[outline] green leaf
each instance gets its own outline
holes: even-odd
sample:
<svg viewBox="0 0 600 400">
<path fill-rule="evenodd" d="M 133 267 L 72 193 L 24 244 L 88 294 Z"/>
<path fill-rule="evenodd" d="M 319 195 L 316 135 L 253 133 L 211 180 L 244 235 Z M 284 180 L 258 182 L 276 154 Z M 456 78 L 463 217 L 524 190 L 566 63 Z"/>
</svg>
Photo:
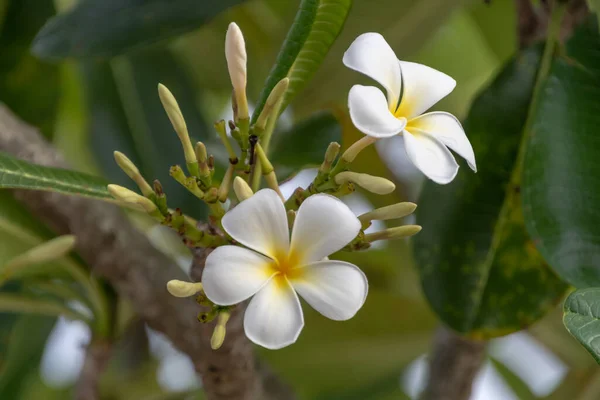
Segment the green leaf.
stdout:
<svg viewBox="0 0 600 400">
<path fill-rule="evenodd" d="M 430 181 L 426 183 L 417 208 L 417 222 L 423 226 L 422 232 L 415 236 L 414 249 L 425 293 L 434 310 L 442 320 L 457 331 L 481 338 L 498 336 L 522 329 L 537 320 L 553 307 L 564 292 L 565 286 L 546 265 L 527 235 L 520 206 L 519 188 L 508 186 L 515 165 L 540 58 L 540 51 L 532 48 L 512 60 L 481 95 L 476 99 L 464 124 L 464 128 L 474 148 L 479 169 L 476 173 L 464 168 L 450 185 L 438 185 Z"/>
<path fill-rule="evenodd" d="M 336 117 L 330 112 L 324 111 L 313 114 L 308 118 L 301 121 L 285 132 L 277 133 L 274 137 L 274 146 L 272 152 L 271 160 L 275 166 L 278 173 L 280 173 L 282 169 L 286 171 L 297 171 L 305 167 L 314 166 L 319 165 L 323 160 L 325 150 L 331 142 L 336 142 L 341 143 L 342 135 L 342 129 L 340 124 Z"/>
<path fill-rule="evenodd" d="M 538 248 L 548 262 L 562 278 L 577 287 L 600 286 L 600 238 L 598 231 L 600 216 L 596 205 L 600 203 L 600 186 L 598 180 L 600 173 L 600 137 L 597 133 L 600 125 L 600 39 L 595 19 L 588 24 L 580 28 L 568 43 L 564 52 L 560 53 L 554 61 L 549 76 L 543 89 L 538 107 L 535 113 L 524 162 L 523 181 L 523 206 L 528 229 Z"/>
<path fill-rule="evenodd" d="M 277 57 L 275 64 L 268 77 L 260 96 L 252 118 L 253 124 L 260 114 L 272 89 L 281 79 L 288 77 L 290 82 L 280 111 L 283 111 L 296 94 L 302 89 L 318 69 L 341 30 L 348 15 L 352 0 L 302 0 L 296 17 Z"/>
<path fill-rule="evenodd" d="M 568 331 L 583 345 L 600 365 L 600 324 L 600 288 L 587 288 L 578 290 L 570 294 L 565 301 L 564 306 L 563 322 Z"/>
<path fill-rule="evenodd" d="M 107 183 L 104 179 L 90 175 L 69 170 L 41 166 L 17 159 L 5 153 L 0 152 L 0 189 L 22 189 L 48 191 L 57 192 L 66 194 L 77 195 L 107 200 L 113 200 L 106 188 Z"/>
<path fill-rule="evenodd" d="M 504 381 L 512 390 L 517 396 L 519 400 L 537 400 L 537 398 L 526 383 L 508 367 L 498 360 L 494 358 L 490 358 L 490 360 L 496 370 L 502 377 Z"/>
<path fill-rule="evenodd" d="M 32 52 L 40 58 L 58 60 L 68 57 L 101 57 L 108 58 L 138 47 L 183 34 L 199 27 L 223 11 L 242 2 L 243 0 L 107 0 L 101 1 L 83 0 L 70 10 L 49 20 L 36 36 L 32 46 Z"/>
<path fill-rule="evenodd" d="M 40 61 L 30 53 L 30 43 L 39 29 L 54 13 L 53 0 L 21 0 L 19 1 L 10 1 L 5 10 L 4 24 L 0 23 L 0 46 L 2 53 L 0 60 L 0 90 L 3 102 L 10 106 L 11 110 L 29 123 L 37 126 L 46 137 L 51 137 L 53 132 L 58 102 L 57 101 L 61 94 L 60 81 L 57 67 Z M 0 20 L 2 12 L 0 4 Z"/>
</svg>

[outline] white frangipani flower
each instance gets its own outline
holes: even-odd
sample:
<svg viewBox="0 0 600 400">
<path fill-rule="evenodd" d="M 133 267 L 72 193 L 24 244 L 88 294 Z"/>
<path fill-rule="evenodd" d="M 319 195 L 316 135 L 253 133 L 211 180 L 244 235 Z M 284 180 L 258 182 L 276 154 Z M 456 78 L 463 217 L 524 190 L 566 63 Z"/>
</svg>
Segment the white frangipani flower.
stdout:
<svg viewBox="0 0 600 400">
<path fill-rule="evenodd" d="M 223 217 L 222 226 L 229 235 L 247 248 L 229 245 L 218 247 L 208 256 L 202 278 L 205 294 L 213 303 L 221 305 L 233 305 L 252 297 L 244 316 L 244 326 L 247 337 L 255 343 L 270 349 L 279 349 L 295 342 L 303 328 L 304 320 L 298 294 L 309 304 L 323 315 L 334 320 L 346 320 L 354 316 L 362 306 L 366 298 L 368 287 L 366 276 L 358 267 L 350 263 L 325 259 L 331 254 L 339 250 L 355 238 L 360 230 L 361 224 L 349 208 L 337 198 L 322 194 L 313 195 L 303 202 L 297 213 L 290 240 L 288 222 L 285 207 L 276 192 L 270 189 L 263 189 L 241 203 Z"/>
<path fill-rule="evenodd" d="M 403 135 L 407 156 L 427 177 L 440 184 L 446 184 L 453 180 L 458 171 L 458 165 L 448 147 L 464 158 L 472 169 L 476 172 L 476 164 L 472 147 L 459 121 L 451 114 L 444 112 L 433 112 L 422 114 L 451 92 L 456 84 L 455 80 L 441 72 L 421 64 L 399 61 L 390 46 L 379 33 L 366 33 L 359 36 L 344 54 L 343 61 L 346 66 L 364 74 L 378 82 L 387 91 L 387 100 L 382 91 L 372 86 L 355 85 L 350 90 L 348 102 L 351 118 L 355 126 L 365 134 L 378 138 L 387 138 L 399 134 Z"/>
</svg>

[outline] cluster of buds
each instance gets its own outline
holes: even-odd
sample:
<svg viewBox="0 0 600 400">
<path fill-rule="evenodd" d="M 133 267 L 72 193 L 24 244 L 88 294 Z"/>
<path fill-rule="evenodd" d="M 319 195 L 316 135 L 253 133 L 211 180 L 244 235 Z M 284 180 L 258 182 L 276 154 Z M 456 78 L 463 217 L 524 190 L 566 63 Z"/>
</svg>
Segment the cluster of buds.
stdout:
<svg viewBox="0 0 600 400">
<path fill-rule="evenodd" d="M 202 142 L 192 144 L 184 118 L 175 97 L 163 84 L 158 86 L 159 97 L 183 148 L 187 173 L 178 165 L 171 167 L 170 176 L 209 207 L 210 213 L 208 223 L 201 223 L 183 214 L 182 210 L 169 208 L 161 183 L 155 180 L 152 186 L 143 178 L 138 169 L 123 153 L 115 152 L 115 161 L 138 187 L 141 194 L 117 185 L 109 185 L 108 189 L 115 199 L 144 212 L 159 222 L 176 230 L 188 246 L 216 249 L 208 256 L 202 282 L 169 281 L 167 288 L 172 295 L 179 297 L 194 297 L 201 306 L 209 307 L 209 311 L 200 313 L 198 319 L 203 322 L 217 321 L 211 342 L 213 349 L 219 348 L 225 339 L 226 325 L 234 306 L 257 292 L 259 288 L 249 289 L 242 294 L 231 294 L 228 289 L 255 284 L 252 277 L 236 284 L 241 272 L 228 272 L 228 264 L 232 263 L 232 270 L 246 270 L 254 262 L 262 263 L 258 268 L 275 280 L 279 277 L 293 286 L 289 300 L 299 294 L 321 313 L 333 319 L 348 319 L 361 307 L 367 292 L 366 278 L 355 265 L 327 260 L 329 254 L 342 249 L 351 251 L 367 249 L 374 241 L 406 237 L 418 233 L 421 227 L 414 225 L 402 226 L 368 234 L 364 232 L 374 220 L 399 219 L 411 214 L 417 206 L 412 203 L 401 203 L 371 211 L 357 218 L 338 198 L 351 193 L 358 187 L 379 195 L 389 194 L 395 190 L 395 184 L 384 178 L 350 171 L 350 167 L 359 153 L 377 139 L 367 136 L 354 143 L 340 155 L 341 144 L 330 143 L 316 177 L 307 189 L 298 188 L 289 199 L 285 199 L 280 189 L 274 168 L 268 157 L 269 142 L 289 85 L 289 78 L 284 78 L 274 86 L 259 114 L 251 121 L 246 94 L 247 73 L 245 42 L 239 27 L 232 23 L 227 30 L 225 52 L 233 90 L 232 98 L 233 120 L 216 122 L 214 128 L 228 154 L 229 164 L 220 183 L 215 178 L 215 161 Z M 294 270 L 301 268 L 308 270 L 320 262 L 327 263 L 321 269 L 331 268 L 339 277 L 337 284 L 349 282 L 348 298 L 343 305 L 317 304 L 320 300 L 311 301 L 311 291 L 297 277 Z M 283 332 L 281 338 L 272 338 L 259 323 L 246 316 L 246 333 L 250 339 L 268 348 L 279 348 L 294 341 L 304 322 L 301 315 L 296 323 L 297 332 Z M 269 313 L 265 292 L 269 290 L 266 283 L 259 293 L 248 309 L 258 319 Z M 234 264 L 238 253 L 245 250 L 248 264 Z M 329 242 L 311 236 L 310 232 L 322 233 Z M 292 299 L 289 312 L 297 312 L 296 304 Z M 262 177 L 267 189 L 258 191 Z M 233 146 L 230 137 L 238 143 L 239 154 Z M 293 232 L 290 246 L 289 230 L 293 226 Z M 269 254 L 269 249 L 278 248 L 277 253 Z M 258 251 L 253 255 L 248 255 L 249 249 Z M 299 257 L 300 248 L 307 256 Z M 229 194 L 232 187 L 236 198 Z M 229 199 L 229 210 L 224 209 Z"/>
</svg>

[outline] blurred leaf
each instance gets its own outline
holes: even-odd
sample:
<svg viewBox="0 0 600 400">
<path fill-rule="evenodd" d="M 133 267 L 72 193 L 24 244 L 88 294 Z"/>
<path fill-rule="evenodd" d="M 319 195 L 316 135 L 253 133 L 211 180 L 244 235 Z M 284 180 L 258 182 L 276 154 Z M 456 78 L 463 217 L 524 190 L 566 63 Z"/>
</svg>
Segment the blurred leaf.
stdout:
<svg viewBox="0 0 600 400">
<path fill-rule="evenodd" d="M 540 101 L 533 118 L 532 130 L 528 142 L 523 174 L 523 206 L 528 229 L 538 248 L 558 274 L 576 287 L 600 286 L 600 237 L 597 230 L 600 225 L 600 213 L 596 205 L 600 204 L 600 187 L 598 179 L 600 175 L 600 137 L 597 130 L 600 124 L 600 36 L 594 19 L 588 24 L 581 27 L 567 44 L 565 53 L 557 56 L 542 91 Z"/>
<path fill-rule="evenodd" d="M 564 292 L 565 286 L 546 265 L 527 235 L 523 221 L 518 189 L 508 186 L 517 157 L 540 56 L 539 50 L 531 49 L 511 61 L 485 91 L 475 100 L 464 126 L 475 152 L 479 170 L 476 174 L 464 169 L 450 185 L 438 185 L 430 181 L 426 183 L 417 208 L 417 220 L 424 228 L 414 241 L 415 254 L 425 294 L 434 309 L 441 319 L 457 331 L 484 338 L 502 335 L 524 328 L 541 317 L 554 306 Z"/>
<path fill-rule="evenodd" d="M 274 144 L 272 151 L 271 160 L 275 166 L 278 173 L 282 172 L 278 169 L 281 168 L 288 171 L 298 171 L 303 168 L 311 166 L 316 166 L 322 163 L 325 151 L 331 142 L 336 142 L 341 143 L 342 135 L 341 126 L 336 117 L 331 112 L 323 111 L 314 114 L 308 118 L 299 122 L 287 131 L 278 133 L 273 137 Z"/>
<path fill-rule="evenodd" d="M 490 358 L 490 360 L 493 365 L 495 369 L 502 377 L 504 381 L 517 396 L 519 400 L 534 400 L 538 399 L 533 393 L 527 384 L 517 375 L 508 367 L 499 361 L 494 358 Z"/>
<path fill-rule="evenodd" d="M 170 207 L 181 207 L 186 214 L 199 218 L 206 215 L 204 204 L 186 190 L 169 176 L 169 170 L 172 165 L 185 165 L 181 144 L 162 106 L 157 90 L 158 83 L 163 83 L 176 97 L 187 125 L 193 144 L 197 139 L 207 143 L 216 136 L 213 128 L 209 128 L 197 105 L 199 98 L 198 94 L 188 75 L 170 51 L 163 49 L 156 49 L 137 53 L 127 57 L 117 59 L 114 63 L 115 78 L 121 101 L 123 105 L 129 128 L 128 146 L 132 142 L 139 162 L 138 166 L 148 181 L 159 179 L 168 197 Z M 101 160 L 110 162 L 108 154 L 112 155 L 113 148 L 107 148 L 111 143 L 99 143 L 103 139 L 99 136 L 97 152 L 104 151 L 105 155 Z"/>
<path fill-rule="evenodd" d="M 42 317 L 29 315 L 19 316 L 10 333 L 9 340 L 11 344 L 5 350 L 0 353 L 5 354 L 0 361 L 0 398 L 14 398 L 15 394 L 19 392 L 21 386 L 25 383 L 24 378 L 30 371 L 37 370 L 39 362 L 43 353 L 46 340 L 52 329 L 55 319 L 48 317 Z"/>
<path fill-rule="evenodd" d="M 404 370 L 404 365 L 402 367 L 388 375 L 366 384 L 362 387 L 346 391 L 336 391 L 319 396 L 314 400 L 379 400 L 383 398 L 387 398 L 399 400 L 410 400 L 409 396 L 403 392 L 400 386 L 400 379 Z"/>
<path fill-rule="evenodd" d="M 600 334 L 600 288 L 587 288 L 578 290 L 570 294 L 564 304 L 564 309 L 563 322 L 569 332 L 583 345 L 599 364 L 600 364 Z"/>
<path fill-rule="evenodd" d="M 32 47 L 33 53 L 42 58 L 58 60 L 68 57 L 111 57 L 135 48 L 179 35 L 197 28 L 224 10 L 241 2 L 244 0 L 173 0 L 169 1 L 159 0 L 83 0 L 70 10 L 49 20 L 35 37 Z"/>
<path fill-rule="evenodd" d="M 66 194 L 77 195 L 107 200 L 113 200 L 106 188 L 107 184 L 105 180 L 99 177 L 64 169 L 45 167 L 17 159 L 5 153 L 0 152 L 0 189 L 25 189 L 57 192 Z"/>
<path fill-rule="evenodd" d="M 60 83 L 57 67 L 40 61 L 30 54 L 29 47 L 33 38 L 44 22 L 54 14 L 53 2 L 49 0 L 21 0 L 7 2 L 4 19 L 4 23 L 0 22 L 0 46 L 2 53 L 0 60 L 0 92 L 2 96 L 1 101 L 7 104 L 15 113 L 28 122 L 40 128 L 43 134 L 48 137 L 52 136 L 57 107 L 56 99 L 60 96 Z"/>
<path fill-rule="evenodd" d="M 290 29 L 258 100 L 251 122 L 256 122 L 272 89 L 282 79 L 287 77 L 291 80 L 281 108 L 282 112 L 295 95 L 306 85 L 308 80 L 315 74 L 341 30 L 347 17 L 352 1 L 348 0 L 302 0 L 294 22 Z"/>
<path fill-rule="evenodd" d="M 305 318 L 305 327 L 296 344 L 275 352 L 263 350 L 261 353 L 275 370 L 298 391 L 301 398 L 310 399 L 334 393 L 347 393 L 353 390 L 357 390 L 393 374 L 398 374 L 399 369 L 427 351 L 435 321 L 426 305 L 420 302 L 378 291 L 370 291 L 365 304 L 355 317 L 350 320 L 342 322 L 329 320 L 308 306 L 303 307 Z"/>
<path fill-rule="evenodd" d="M 507 61 L 516 53 L 518 40 L 517 35 L 517 29 L 513 29 L 517 24 L 517 13 L 515 5 L 516 2 L 512 0 L 495 0 L 490 2 L 476 1 L 469 5 L 469 11 L 478 27 L 481 37 L 487 42 L 489 47 L 503 63 Z"/>
</svg>

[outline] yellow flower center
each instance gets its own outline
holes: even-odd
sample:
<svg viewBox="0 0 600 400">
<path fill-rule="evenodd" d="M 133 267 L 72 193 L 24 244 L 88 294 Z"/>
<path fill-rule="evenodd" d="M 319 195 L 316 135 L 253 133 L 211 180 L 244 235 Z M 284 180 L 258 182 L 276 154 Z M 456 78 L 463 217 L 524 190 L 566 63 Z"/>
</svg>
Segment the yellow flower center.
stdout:
<svg viewBox="0 0 600 400">
<path fill-rule="evenodd" d="M 284 278 L 291 279 L 296 279 L 301 276 L 302 272 L 302 268 L 300 268 L 300 258 L 295 252 L 290 252 L 289 254 L 285 253 L 280 253 L 276 256 L 274 261 L 269 264 L 269 275 L 276 274 L 276 279 L 280 279 Z"/>
</svg>

